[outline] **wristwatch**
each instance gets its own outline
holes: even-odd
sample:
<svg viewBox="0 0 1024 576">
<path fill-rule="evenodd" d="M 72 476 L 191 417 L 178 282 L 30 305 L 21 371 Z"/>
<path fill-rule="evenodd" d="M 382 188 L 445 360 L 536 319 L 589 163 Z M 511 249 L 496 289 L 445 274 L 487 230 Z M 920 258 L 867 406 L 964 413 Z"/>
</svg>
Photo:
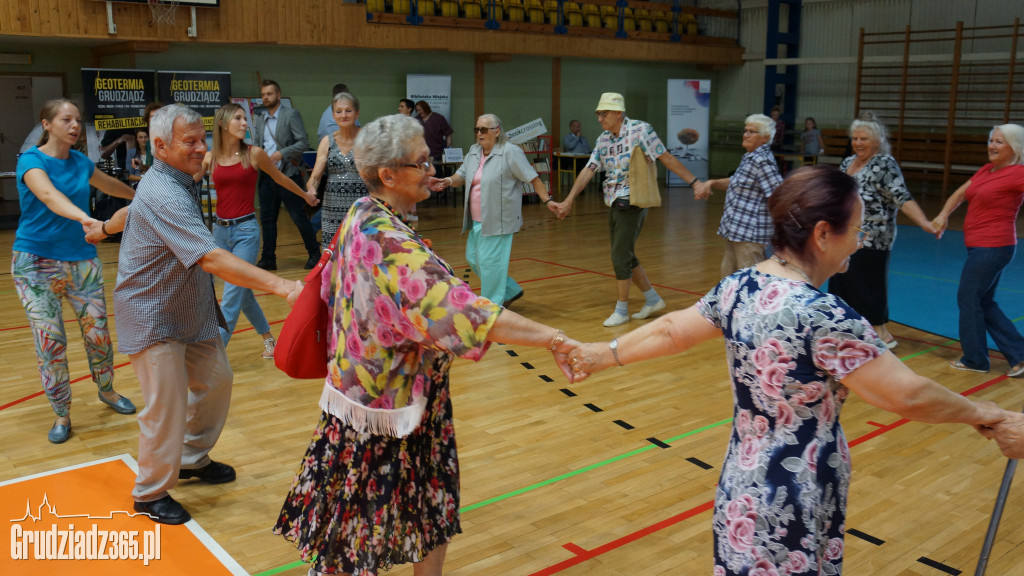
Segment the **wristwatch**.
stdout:
<svg viewBox="0 0 1024 576">
<path fill-rule="evenodd" d="M 622 362 L 619 359 L 617 353 L 618 344 L 617 338 L 609 341 L 609 348 L 613 355 L 615 361 L 619 366 L 623 366 Z"/>
</svg>

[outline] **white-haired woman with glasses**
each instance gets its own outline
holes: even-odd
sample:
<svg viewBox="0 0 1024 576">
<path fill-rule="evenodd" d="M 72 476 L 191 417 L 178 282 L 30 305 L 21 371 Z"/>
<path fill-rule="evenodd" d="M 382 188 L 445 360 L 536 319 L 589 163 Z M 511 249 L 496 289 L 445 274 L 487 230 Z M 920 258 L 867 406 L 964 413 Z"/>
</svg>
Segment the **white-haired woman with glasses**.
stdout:
<svg viewBox="0 0 1024 576">
<path fill-rule="evenodd" d="M 320 399 L 322 415 L 274 530 L 296 545 L 303 560 L 314 563 L 310 574 L 375 574 L 393 565 L 414 562 L 416 576 L 440 576 L 448 543 L 461 529 L 459 517 L 459 470 L 448 381 L 449 370 L 455 357 L 479 361 L 492 341 L 548 348 L 568 378 L 564 353 L 576 343 L 557 330 L 518 315 L 474 293 L 405 221 L 405 215 L 414 203 L 430 196 L 427 186 L 435 173 L 419 122 L 399 114 L 380 118 L 362 128 L 355 142 L 354 153 L 359 172 L 370 194 L 356 201 L 341 227 L 338 251 L 325 271 L 329 292 L 322 295 L 330 306 L 329 374 Z"/>
<path fill-rule="evenodd" d="M 884 342 L 892 349 L 898 343 L 885 325 L 889 320 L 887 282 L 889 261 L 897 230 L 896 226 L 898 213 L 902 212 L 927 233 L 935 233 L 931 222 L 910 194 L 896 160 L 891 156 L 885 126 L 869 111 L 851 123 L 850 130 L 851 144 L 854 154 L 841 162 L 840 169 L 856 179 L 865 208 L 864 229 L 866 233 L 862 249 L 852 256 L 848 270 L 831 278 L 828 291 L 842 298 L 870 322 Z"/>
<path fill-rule="evenodd" d="M 511 143 L 503 132 L 500 119 L 492 114 L 484 114 L 477 119 L 475 129 L 476 142 L 471 148 L 456 174 L 442 179 L 433 178 L 430 187 L 437 192 L 448 186 L 468 186 L 464 204 L 463 232 L 469 232 L 466 250 L 466 258 L 475 274 L 480 278 L 482 295 L 492 301 L 507 306 L 522 296 L 524 291 L 508 273 L 513 236 L 522 226 L 522 200 L 525 184 L 529 183 L 551 212 L 557 213 L 557 205 L 551 198 L 546 187 L 520 147 Z"/>
<path fill-rule="evenodd" d="M 1010 365 L 1007 375 L 1011 377 L 1024 377 L 1024 338 L 994 299 L 1002 272 L 1014 258 L 1017 241 L 1016 219 L 1024 198 L 1024 128 L 1013 123 L 992 128 L 988 144 L 989 162 L 949 197 L 940 213 L 933 222 L 938 238 L 948 226 L 948 216 L 966 200 L 968 207 L 963 227 L 967 256 L 958 287 L 959 332 L 963 356 L 950 364 L 954 369 L 988 373 L 990 366 L 986 333 L 990 334 Z"/>
</svg>

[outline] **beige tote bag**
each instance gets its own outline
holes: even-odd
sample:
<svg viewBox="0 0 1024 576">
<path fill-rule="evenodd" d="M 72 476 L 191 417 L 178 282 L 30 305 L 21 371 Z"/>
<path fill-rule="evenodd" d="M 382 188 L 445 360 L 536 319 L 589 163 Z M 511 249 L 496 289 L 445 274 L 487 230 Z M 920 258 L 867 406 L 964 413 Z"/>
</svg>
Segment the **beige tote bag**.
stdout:
<svg viewBox="0 0 1024 576">
<path fill-rule="evenodd" d="M 630 192 L 630 204 L 642 208 L 661 207 L 661 200 L 657 174 L 657 162 L 650 161 L 640 146 L 635 146 L 631 153 L 629 175 L 628 173 Z"/>
</svg>

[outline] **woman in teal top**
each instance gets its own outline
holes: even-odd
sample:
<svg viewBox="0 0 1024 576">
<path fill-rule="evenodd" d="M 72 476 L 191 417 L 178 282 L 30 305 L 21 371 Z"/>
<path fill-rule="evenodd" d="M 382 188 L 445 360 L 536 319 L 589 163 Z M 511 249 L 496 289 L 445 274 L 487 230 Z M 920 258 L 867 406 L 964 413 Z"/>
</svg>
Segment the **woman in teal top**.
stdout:
<svg viewBox="0 0 1024 576">
<path fill-rule="evenodd" d="M 74 311 L 83 335 L 92 378 L 99 388 L 99 400 L 121 414 L 135 413 L 135 405 L 113 390 L 113 354 L 105 310 L 102 268 L 95 246 L 86 242 L 83 228 L 95 222 L 89 213 L 90 184 L 110 195 L 130 199 L 135 195 L 130 187 L 98 170 L 85 154 L 72 149 L 83 127 L 78 106 L 69 100 L 57 99 L 45 103 L 39 115 L 44 131 L 39 143 L 19 157 L 16 174 L 21 214 L 13 248 L 12 273 L 17 291 L 26 311 L 35 342 L 39 370 L 44 390 L 57 416 L 47 438 L 54 443 L 65 442 L 70 434 L 70 382 L 66 352 L 67 342 L 63 322 L 62 298 L 66 298 Z"/>
</svg>

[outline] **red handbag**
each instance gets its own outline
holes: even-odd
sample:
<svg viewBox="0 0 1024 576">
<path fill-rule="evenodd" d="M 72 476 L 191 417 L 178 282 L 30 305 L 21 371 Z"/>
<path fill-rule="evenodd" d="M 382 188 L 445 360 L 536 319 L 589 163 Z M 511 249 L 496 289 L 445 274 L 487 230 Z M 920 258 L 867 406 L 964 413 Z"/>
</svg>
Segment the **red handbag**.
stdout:
<svg viewBox="0 0 1024 576">
<path fill-rule="evenodd" d="M 328 344 L 330 326 L 329 309 L 321 297 L 322 277 L 322 270 L 329 262 L 336 249 L 341 233 L 339 229 L 328 248 L 323 252 L 319 261 L 304 279 L 304 286 L 294 306 L 286 318 L 278 338 L 274 354 L 275 365 L 290 377 L 298 379 L 322 379 L 327 376 Z"/>
</svg>

